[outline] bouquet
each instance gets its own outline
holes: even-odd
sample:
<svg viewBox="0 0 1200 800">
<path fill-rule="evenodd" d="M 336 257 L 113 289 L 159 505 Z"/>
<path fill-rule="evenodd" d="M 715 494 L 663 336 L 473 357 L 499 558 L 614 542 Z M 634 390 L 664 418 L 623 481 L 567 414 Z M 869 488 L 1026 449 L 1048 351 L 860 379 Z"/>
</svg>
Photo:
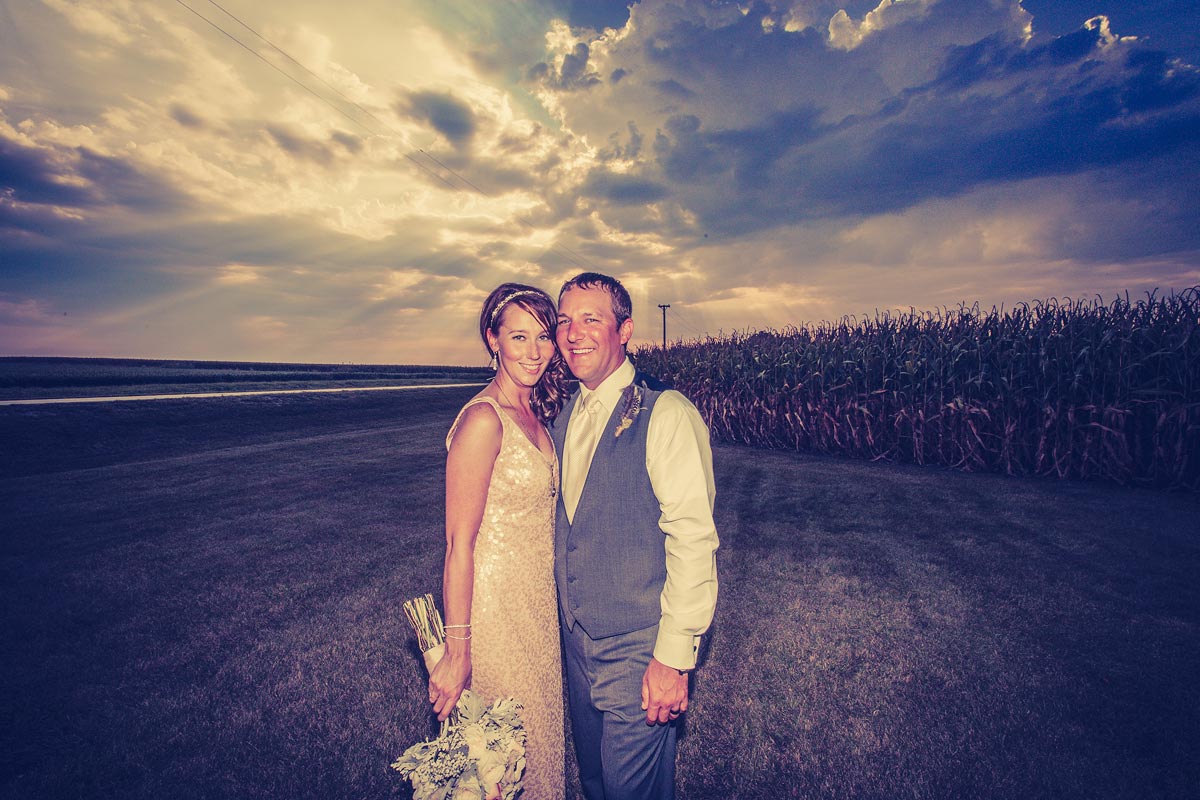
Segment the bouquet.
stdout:
<svg viewBox="0 0 1200 800">
<path fill-rule="evenodd" d="M 520 715 L 521 705 L 512 698 L 502 698 L 491 704 L 465 689 L 456 705 L 442 725 L 438 737 L 409 747 L 391 766 L 412 782 L 415 800 L 470 800 L 492 798 L 511 800 L 519 794 L 523 782 L 526 736 Z M 431 672 L 443 653 L 445 636 L 442 619 L 430 594 L 403 603 L 404 612 L 417 637 L 427 669 Z"/>
</svg>

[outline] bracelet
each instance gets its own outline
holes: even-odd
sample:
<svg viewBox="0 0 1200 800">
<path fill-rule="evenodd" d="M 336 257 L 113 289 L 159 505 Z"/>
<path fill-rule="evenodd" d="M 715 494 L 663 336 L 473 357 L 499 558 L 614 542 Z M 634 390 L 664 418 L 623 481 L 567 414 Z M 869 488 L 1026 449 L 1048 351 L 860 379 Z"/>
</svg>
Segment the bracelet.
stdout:
<svg viewBox="0 0 1200 800">
<path fill-rule="evenodd" d="M 449 634 L 445 634 L 447 639 L 459 640 L 464 641 L 469 640 L 472 638 L 471 634 L 462 637 L 458 636 L 454 636 Z"/>
<path fill-rule="evenodd" d="M 444 625 L 443 627 L 444 629 L 467 628 L 471 628 L 471 623 L 464 624 L 458 624 Z"/>
</svg>

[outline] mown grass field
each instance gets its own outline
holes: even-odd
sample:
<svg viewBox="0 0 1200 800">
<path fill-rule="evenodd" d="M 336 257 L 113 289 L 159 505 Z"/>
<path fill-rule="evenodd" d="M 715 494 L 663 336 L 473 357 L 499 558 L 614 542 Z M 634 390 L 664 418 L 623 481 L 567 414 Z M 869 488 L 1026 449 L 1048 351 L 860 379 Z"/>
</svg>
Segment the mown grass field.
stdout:
<svg viewBox="0 0 1200 800">
<path fill-rule="evenodd" d="M 473 388 L 414 392 L 378 392 L 0 408 L 0 703 L 0 798 L 405 798 L 408 789 L 387 765 L 405 746 L 434 731 L 424 703 L 422 671 L 398 606 L 405 598 L 440 589 L 443 434 Z M 1200 585 L 1200 499 L 1195 495 L 870 463 L 721 444 L 716 449 L 721 600 L 680 744 L 679 781 L 681 798 L 1191 798 L 1200 784 Z"/>
</svg>

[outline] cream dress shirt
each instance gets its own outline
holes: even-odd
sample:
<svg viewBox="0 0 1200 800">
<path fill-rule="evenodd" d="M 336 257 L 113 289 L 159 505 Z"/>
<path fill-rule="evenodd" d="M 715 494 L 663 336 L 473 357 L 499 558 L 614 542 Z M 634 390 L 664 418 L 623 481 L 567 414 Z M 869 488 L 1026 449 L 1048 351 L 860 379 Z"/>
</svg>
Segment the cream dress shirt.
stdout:
<svg viewBox="0 0 1200 800">
<path fill-rule="evenodd" d="M 715 555 L 719 542 L 713 516 L 715 489 L 708 429 L 695 406 L 677 390 L 667 390 L 659 396 L 652 410 L 647 436 L 646 469 L 661 510 L 658 525 L 663 532 L 667 577 L 660 597 L 661 617 L 653 656 L 663 664 L 678 669 L 694 669 L 701 635 L 706 632 L 714 615 L 717 590 Z M 593 391 L 582 386 L 564 441 L 571 441 L 571 426 L 583 413 L 582 408 L 592 395 L 601 404 L 598 413 L 606 420 L 620 401 L 622 391 L 634 381 L 635 369 L 628 359 Z M 582 486 L 562 486 L 568 519 L 572 521 Z M 587 469 L 568 471 L 568 461 L 578 453 L 564 452 L 563 479 L 572 474 L 579 482 L 586 481 Z M 593 440 L 585 450 L 588 466 L 603 426 L 597 426 Z"/>
</svg>

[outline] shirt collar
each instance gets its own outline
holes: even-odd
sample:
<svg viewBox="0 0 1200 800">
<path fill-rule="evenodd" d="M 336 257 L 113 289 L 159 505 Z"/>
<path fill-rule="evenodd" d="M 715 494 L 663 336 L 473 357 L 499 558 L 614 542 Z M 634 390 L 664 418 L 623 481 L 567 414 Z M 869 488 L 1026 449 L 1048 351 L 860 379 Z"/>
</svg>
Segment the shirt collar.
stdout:
<svg viewBox="0 0 1200 800">
<path fill-rule="evenodd" d="M 637 371 L 627 356 L 625 361 L 594 390 L 590 390 L 581 383 L 579 404 L 581 408 L 593 394 L 599 402 L 604 410 L 609 412 L 615 408 L 620 397 L 625 388 L 633 383 Z"/>
</svg>

